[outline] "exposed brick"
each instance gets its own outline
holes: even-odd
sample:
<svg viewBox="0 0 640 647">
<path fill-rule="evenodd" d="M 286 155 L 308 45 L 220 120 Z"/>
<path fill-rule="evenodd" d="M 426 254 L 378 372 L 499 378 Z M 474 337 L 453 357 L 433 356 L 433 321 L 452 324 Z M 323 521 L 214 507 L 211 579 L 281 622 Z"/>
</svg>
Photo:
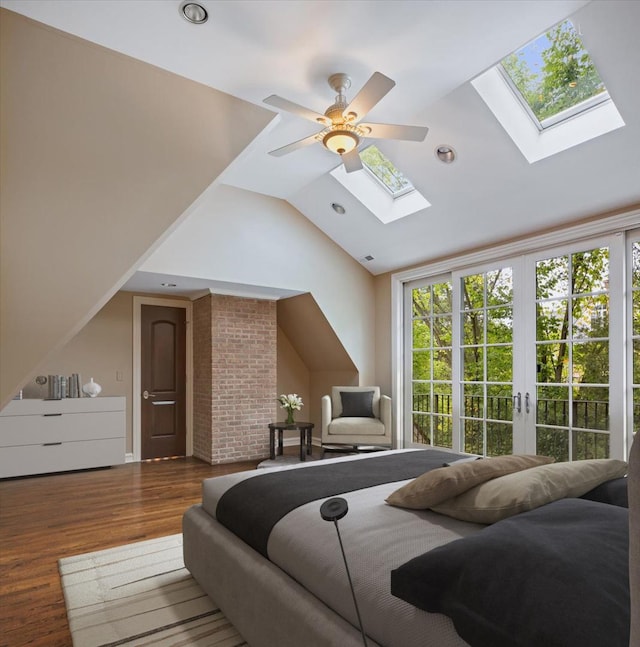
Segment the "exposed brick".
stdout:
<svg viewBox="0 0 640 647">
<path fill-rule="evenodd" d="M 277 326 L 275 302 L 219 295 L 208 295 L 194 302 L 193 316 L 194 364 L 194 456 L 213 464 L 263 458 L 268 455 L 268 424 L 276 417 L 276 362 Z"/>
</svg>

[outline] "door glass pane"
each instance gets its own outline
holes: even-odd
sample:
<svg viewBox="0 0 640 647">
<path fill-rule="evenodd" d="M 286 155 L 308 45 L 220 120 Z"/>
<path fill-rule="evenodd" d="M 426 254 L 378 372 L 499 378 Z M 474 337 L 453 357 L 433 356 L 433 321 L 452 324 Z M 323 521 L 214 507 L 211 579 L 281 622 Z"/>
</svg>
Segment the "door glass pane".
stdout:
<svg viewBox="0 0 640 647">
<path fill-rule="evenodd" d="M 508 307 L 491 308 L 487 312 L 487 337 L 488 341 L 497 340 L 512 342 L 513 326 L 512 308 Z"/>
<path fill-rule="evenodd" d="M 487 427 L 487 445 L 492 448 L 492 455 L 495 456 L 513 454 L 513 437 L 512 439 L 513 428 L 512 424 L 501 423 L 493 423 Z"/>
<path fill-rule="evenodd" d="M 513 399 L 510 386 L 498 385 L 487 385 L 487 406 L 486 417 L 493 420 L 505 420 L 510 421 L 513 417 Z"/>
<path fill-rule="evenodd" d="M 568 366 L 569 368 L 567 345 L 566 343 L 539 343 L 537 346 L 537 381 L 540 383 L 564 383 L 568 382 Z"/>
<path fill-rule="evenodd" d="M 609 457 L 609 434 L 580 431 L 572 431 L 573 438 L 572 447 L 572 460 L 600 459 Z"/>
<path fill-rule="evenodd" d="M 460 322 L 462 332 L 461 369 L 463 404 L 461 414 L 464 451 L 491 456 L 513 452 L 513 413 L 511 397 L 513 385 L 513 272 L 510 266 L 461 277 L 460 281 L 462 297 L 461 302 Z"/>
<path fill-rule="evenodd" d="M 412 437 L 414 443 L 452 447 L 452 405 L 451 401 L 452 357 L 452 335 L 451 282 L 439 282 L 413 289 L 411 294 L 412 302 L 412 371 L 411 375 L 412 393 Z"/>
<path fill-rule="evenodd" d="M 569 410 L 570 410 L 568 397 L 569 391 L 568 387 L 554 386 L 549 387 L 545 386 L 540 386 L 537 391 L 538 395 L 536 412 L 538 425 L 546 425 L 569 426 L 570 422 Z"/>
<path fill-rule="evenodd" d="M 424 351 L 420 350 L 413 353 L 413 380 L 431 380 L 431 351 Z"/>
<path fill-rule="evenodd" d="M 573 374 L 574 380 L 584 384 L 593 384 L 608 383 L 609 379 L 609 344 L 605 341 L 599 341 L 595 342 L 590 342 L 574 343 L 573 348 Z"/>
<path fill-rule="evenodd" d="M 469 347 L 464 349 L 464 381 L 483 381 L 484 377 L 484 349 L 481 347 Z"/>
<path fill-rule="evenodd" d="M 608 457 L 609 445 L 607 433 L 592 433 L 596 431 L 609 432 L 609 248 L 603 247 L 537 261 L 536 266 L 536 310 L 537 314 L 536 337 L 537 377 L 536 388 L 537 410 L 537 452 L 553 455 L 558 460 L 577 460 L 593 456 Z"/>
<path fill-rule="evenodd" d="M 569 432 L 567 430 L 538 426 L 536 430 L 536 452 L 541 455 L 554 456 L 557 462 L 565 462 L 569 460 Z"/>
<path fill-rule="evenodd" d="M 576 297 L 573 301 L 573 334 L 574 338 L 589 338 L 608 337 L 609 321 L 608 295 L 604 294 L 581 297 Z"/>
<path fill-rule="evenodd" d="M 567 311 L 567 299 L 552 299 L 545 301 L 539 301 L 537 304 L 537 341 L 562 340 L 566 339 L 568 330 Z"/>
<path fill-rule="evenodd" d="M 487 381 L 494 382 L 512 382 L 513 364 L 513 350 L 511 345 L 503 346 L 488 346 L 486 350 L 487 358 Z"/>
<path fill-rule="evenodd" d="M 463 329 L 464 333 L 463 338 L 464 345 L 480 344 L 484 342 L 484 311 L 480 310 L 474 311 L 465 311 L 463 318 Z"/>
</svg>

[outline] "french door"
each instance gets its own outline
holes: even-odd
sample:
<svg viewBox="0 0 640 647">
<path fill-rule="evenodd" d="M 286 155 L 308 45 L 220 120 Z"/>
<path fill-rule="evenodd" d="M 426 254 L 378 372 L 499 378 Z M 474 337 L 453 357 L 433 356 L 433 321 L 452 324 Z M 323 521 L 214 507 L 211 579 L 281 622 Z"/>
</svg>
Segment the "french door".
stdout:
<svg viewBox="0 0 640 647">
<path fill-rule="evenodd" d="M 405 445 L 435 445 L 481 455 L 494 455 L 536 452 L 555 456 L 557 460 L 574 460 L 624 455 L 625 361 L 625 313 L 628 299 L 624 292 L 625 258 L 631 256 L 622 236 L 610 236 L 453 271 L 405 284 L 404 401 Z M 640 341 L 634 357 L 640 367 Z"/>
</svg>

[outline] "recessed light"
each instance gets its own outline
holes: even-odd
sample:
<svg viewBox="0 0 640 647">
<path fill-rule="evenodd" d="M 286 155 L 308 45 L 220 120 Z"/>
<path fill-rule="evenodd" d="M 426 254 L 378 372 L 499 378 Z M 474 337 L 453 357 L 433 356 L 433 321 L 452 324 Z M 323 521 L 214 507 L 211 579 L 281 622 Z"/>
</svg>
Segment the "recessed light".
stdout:
<svg viewBox="0 0 640 647">
<path fill-rule="evenodd" d="M 332 203 L 331 208 L 337 213 L 341 215 L 345 214 L 346 210 L 343 205 L 342 205 L 338 203 Z"/>
<path fill-rule="evenodd" d="M 164 282 L 160 284 L 163 287 L 171 287 L 169 288 L 177 287 L 177 284 L 173 283 Z"/>
<path fill-rule="evenodd" d="M 204 24 L 208 19 L 208 13 L 202 5 L 192 2 L 187 1 L 182 3 L 180 7 L 180 13 L 186 20 L 194 24 Z"/>
<path fill-rule="evenodd" d="M 450 146 L 446 145 L 439 145 L 435 150 L 435 154 L 438 159 L 444 163 L 448 164 L 454 162 L 456 158 L 456 153 L 454 149 Z"/>
</svg>

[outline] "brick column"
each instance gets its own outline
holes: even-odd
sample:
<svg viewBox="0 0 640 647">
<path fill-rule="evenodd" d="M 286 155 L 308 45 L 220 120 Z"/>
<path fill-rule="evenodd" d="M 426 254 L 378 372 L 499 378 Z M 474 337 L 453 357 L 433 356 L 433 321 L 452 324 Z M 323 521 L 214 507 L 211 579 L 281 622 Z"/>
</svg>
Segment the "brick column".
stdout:
<svg viewBox="0 0 640 647">
<path fill-rule="evenodd" d="M 194 302 L 193 325 L 194 349 L 194 455 L 212 464 L 226 463 L 268 457 L 268 423 L 274 420 L 277 413 L 276 394 L 277 330 L 276 302 L 219 295 L 209 295 Z"/>
</svg>

